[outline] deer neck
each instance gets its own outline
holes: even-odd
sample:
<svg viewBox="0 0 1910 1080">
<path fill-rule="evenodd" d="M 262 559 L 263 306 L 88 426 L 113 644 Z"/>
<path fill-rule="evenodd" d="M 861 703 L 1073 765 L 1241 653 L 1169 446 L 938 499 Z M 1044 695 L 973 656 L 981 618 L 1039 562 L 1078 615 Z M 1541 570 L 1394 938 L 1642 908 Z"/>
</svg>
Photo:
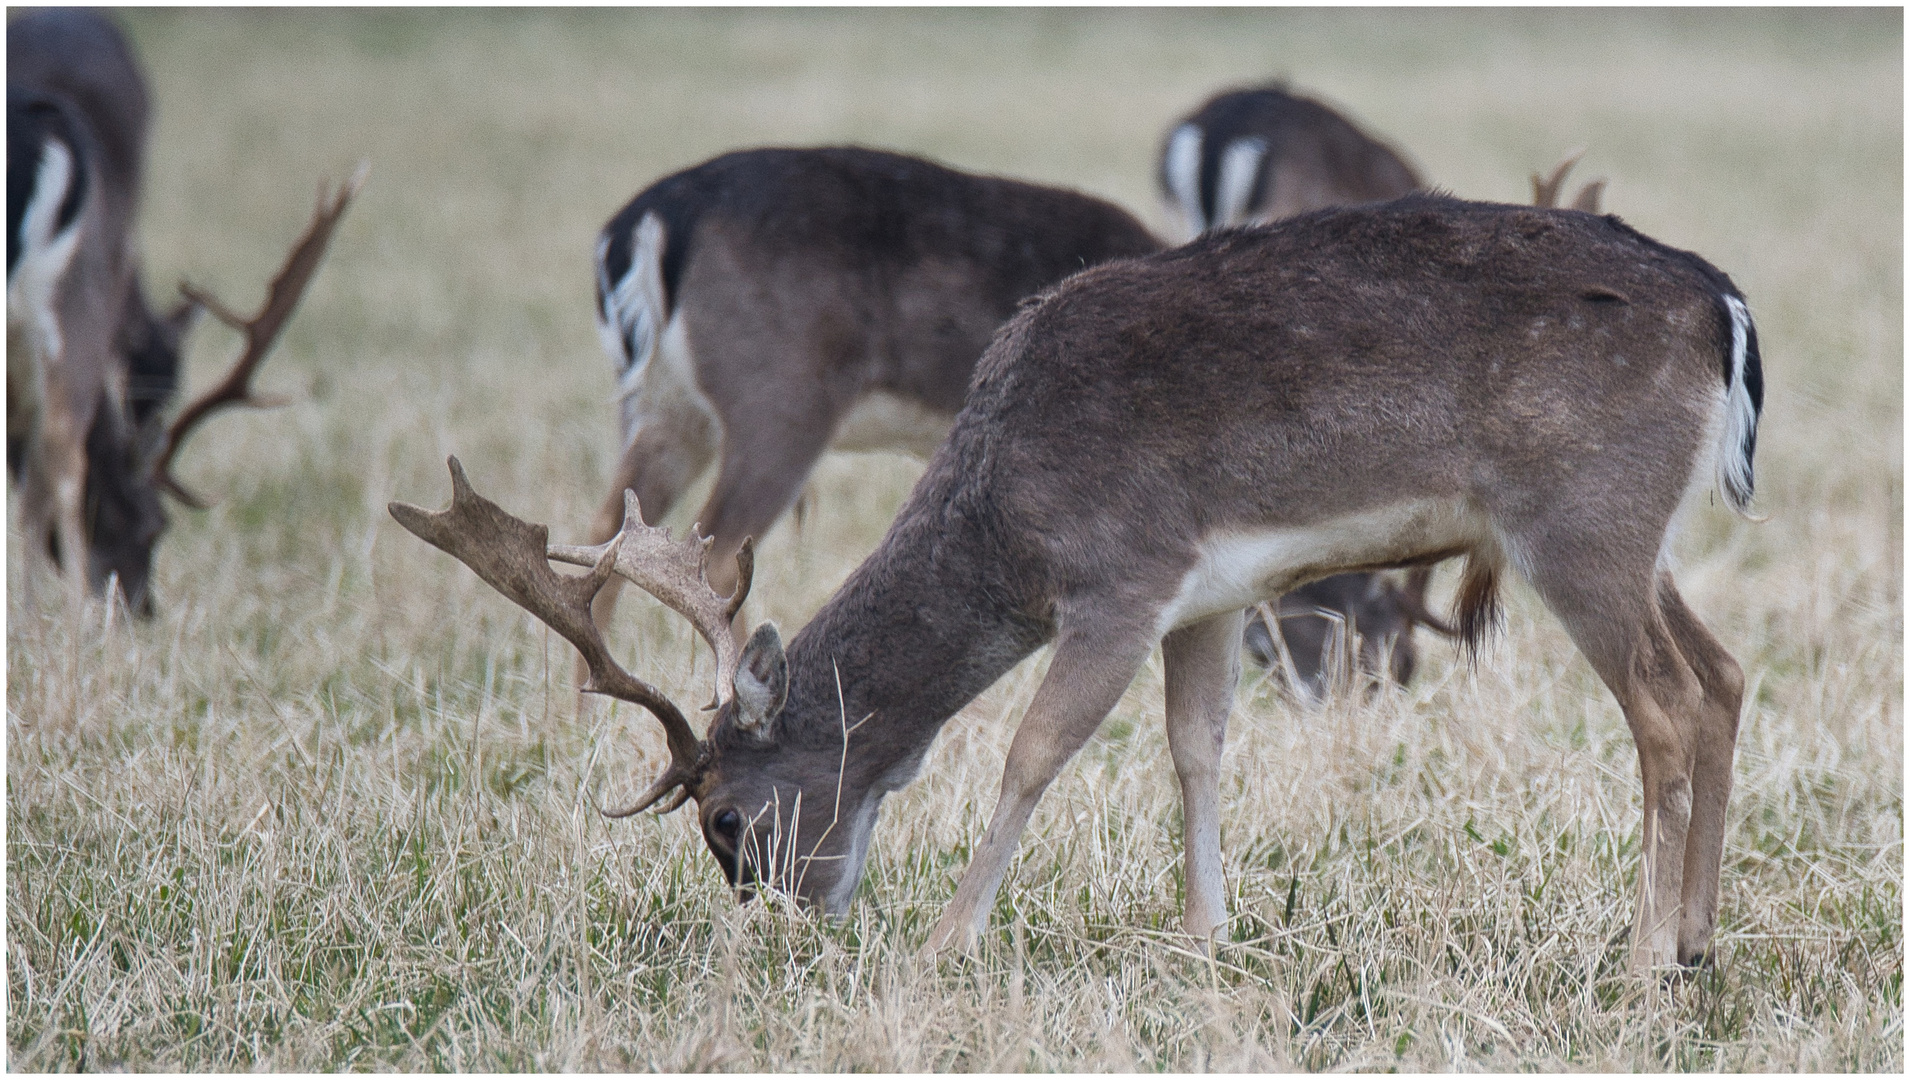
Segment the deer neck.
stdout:
<svg viewBox="0 0 1910 1080">
<path fill-rule="evenodd" d="M 935 501 L 913 497 L 883 543 L 790 644 L 790 698 L 783 712 L 779 744 L 843 754 L 845 727 L 850 729 L 846 758 L 868 783 L 889 790 L 907 783 L 938 731 L 950 717 L 1048 639 L 1052 629 L 1027 613 L 1036 606 L 1001 571 L 1009 563 L 991 550 L 986 538 L 996 533 L 953 509 L 916 510 Z"/>
</svg>

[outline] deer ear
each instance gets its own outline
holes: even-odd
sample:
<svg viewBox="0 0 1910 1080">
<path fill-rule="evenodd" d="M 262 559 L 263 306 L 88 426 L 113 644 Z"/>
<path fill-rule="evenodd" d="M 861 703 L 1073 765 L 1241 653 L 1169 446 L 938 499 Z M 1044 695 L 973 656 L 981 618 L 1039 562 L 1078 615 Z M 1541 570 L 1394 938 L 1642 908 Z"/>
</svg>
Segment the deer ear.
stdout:
<svg viewBox="0 0 1910 1080">
<path fill-rule="evenodd" d="M 761 734 L 767 722 L 779 713 L 785 702 L 788 686 L 788 669 L 784 650 L 778 629 L 773 622 L 766 622 L 758 627 L 742 651 L 734 678 L 737 707 L 734 720 L 738 727 Z"/>
</svg>

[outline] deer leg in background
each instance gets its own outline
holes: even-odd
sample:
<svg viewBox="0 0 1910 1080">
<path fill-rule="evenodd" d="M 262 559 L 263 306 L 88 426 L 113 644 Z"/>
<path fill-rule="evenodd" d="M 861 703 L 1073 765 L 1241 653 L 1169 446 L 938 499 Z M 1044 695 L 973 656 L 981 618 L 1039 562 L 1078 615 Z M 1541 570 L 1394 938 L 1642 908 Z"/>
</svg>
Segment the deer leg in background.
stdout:
<svg viewBox="0 0 1910 1080">
<path fill-rule="evenodd" d="M 86 566 L 88 547 L 82 513 L 85 482 L 84 424 L 54 384 L 50 386 L 33 441 L 38 445 L 29 449 L 29 462 L 22 500 L 28 542 L 37 555 L 53 554 L 70 603 L 77 605 L 87 595 Z"/>
<path fill-rule="evenodd" d="M 659 525 L 674 507 L 683 492 L 698 478 L 714 454 L 713 422 L 701 412 L 687 409 L 653 410 L 646 416 L 639 405 L 634 412 L 635 430 L 618 462 L 611 490 L 594 519 L 587 539 L 592 545 L 606 542 L 619 531 L 624 519 L 624 490 L 635 490 L 646 524 Z M 592 619 L 600 634 L 608 630 L 624 580 L 613 574 L 592 601 Z M 576 712 L 580 717 L 590 714 L 595 696 L 579 692 Z M 581 658 L 576 662 L 574 685 L 581 687 L 588 681 L 588 667 Z"/>
<path fill-rule="evenodd" d="M 1163 638 L 1166 732 L 1183 799 L 1185 884 L 1184 927 L 1189 934 L 1204 941 L 1227 921 L 1226 893 L 1221 864 L 1219 808 L 1219 771 L 1227 724 L 1240 674 L 1240 653 L 1246 614 L 1244 610 L 1210 618 L 1174 631 Z"/>
<path fill-rule="evenodd" d="M 1692 816 L 1685 854 L 1682 913 L 1678 936 L 1678 960 L 1696 966 L 1706 960 L 1717 919 L 1719 879 L 1727 819 L 1726 811 L 1733 780 L 1734 752 L 1744 688 L 1742 668 L 1683 602 L 1669 574 L 1659 576 L 1658 604 L 1682 655 L 1702 684 L 1703 694 L 1698 711 L 1692 783 Z"/>
<path fill-rule="evenodd" d="M 1539 551 L 1534 584 L 1621 706 L 1639 757 L 1644 793 L 1644 815 L 1638 904 L 1632 932 L 1631 965 L 1638 974 L 1678 961 L 1678 943 L 1688 839 L 1693 810 L 1693 757 L 1702 693 L 1698 677 L 1686 661 L 1653 593 L 1655 550 L 1632 551 L 1630 573 L 1610 567 L 1623 550 L 1617 545 L 1603 546 L 1601 561 L 1582 535 L 1558 545 L 1565 550 Z M 1587 575 L 1582 568 L 1603 561 L 1611 572 Z"/>
<path fill-rule="evenodd" d="M 43 545 L 50 536 L 57 546 L 59 566 L 70 602 L 77 604 L 88 596 L 91 543 L 84 511 L 87 466 L 86 439 L 95 412 L 101 405 L 104 376 L 114 361 L 112 327 L 104 320 L 69 317 L 63 318 L 64 348 L 57 360 L 43 364 L 41 408 L 36 433 L 41 460 L 37 469 L 30 468 L 26 502 L 30 516 L 38 516 L 41 522 L 31 542 Z M 109 292 L 87 290 L 79 296 L 103 304 Z"/>
<path fill-rule="evenodd" d="M 827 422 L 788 423 L 750 417 L 725 417 L 725 435 L 719 472 L 710 496 L 697 517 L 703 534 L 715 540 L 711 553 L 710 585 L 721 594 L 734 588 L 736 575 L 735 554 L 745 537 L 761 538 L 789 506 L 826 446 L 837 417 L 827 415 L 826 406 L 818 405 Z M 750 435 L 774 432 L 777 441 L 773 447 L 759 446 Z"/>
<path fill-rule="evenodd" d="M 949 947 L 970 948 L 986 927 L 989 911 L 1016 849 L 1020 835 L 1046 788 L 1098 727 L 1139 670 L 1152 648 L 1151 627 L 1131 625 L 1130 620 L 1082 618 L 1077 623 L 1082 629 L 1065 630 L 1056 645 L 1050 667 L 1018 727 L 1007 756 L 998 804 L 950 903 L 931 932 L 925 949 L 931 952 Z"/>
</svg>

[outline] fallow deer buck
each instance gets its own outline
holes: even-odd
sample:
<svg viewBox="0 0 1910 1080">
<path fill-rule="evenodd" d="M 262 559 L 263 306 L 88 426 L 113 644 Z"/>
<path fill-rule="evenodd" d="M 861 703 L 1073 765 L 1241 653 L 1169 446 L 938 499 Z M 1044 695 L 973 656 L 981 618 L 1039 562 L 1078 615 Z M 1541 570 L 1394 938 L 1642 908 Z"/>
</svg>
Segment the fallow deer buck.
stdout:
<svg viewBox="0 0 1910 1080">
<path fill-rule="evenodd" d="M 24 14 L 8 22 L 8 467 L 21 482 L 20 507 L 25 543 L 62 567 L 72 597 L 104 592 L 114 580 L 132 611 L 150 615 L 149 581 L 152 551 L 167 522 L 160 490 L 196 507 L 205 505 L 171 477 L 169 462 L 188 432 L 209 413 L 230 403 L 267 404 L 248 389 L 248 380 L 289 316 L 361 176 L 334 195 L 321 194 L 315 218 L 273 281 L 261 314 L 243 319 L 198 289 L 182 284 L 183 301 L 163 318 L 148 309 L 132 238 L 143 167 L 149 108 L 146 83 L 124 37 L 102 13 L 85 9 L 47 9 Z M 185 409 L 170 428 L 161 428 L 161 414 L 176 389 L 181 338 L 196 311 L 203 307 L 246 334 L 246 350 L 222 385 Z"/>
<path fill-rule="evenodd" d="M 1325 104 L 1275 85 L 1221 92 L 1172 127 L 1161 148 L 1158 182 L 1170 216 L 1181 223 L 1183 240 L 1220 229 L 1276 220 L 1318 209 L 1392 199 L 1425 186 L 1404 158 Z M 1377 572 L 1340 575 L 1304 585 L 1249 614 L 1245 640 L 1249 655 L 1303 697 L 1316 700 L 1360 671 L 1389 675 L 1402 686 L 1409 683 L 1417 665 L 1413 630 L 1420 624 L 1450 638 L 1455 630 L 1427 610 L 1431 567 L 1411 571 L 1401 582 Z"/>
<path fill-rule="evenodd" d="M 622 531 L 596 548 L 547 547 L 546 534 L 475 495 L 454 458 L 452 507 L 436 514 L 394 502 L 393 516 L 579 645 L 592 668 L 591 690 L 645 705 L 668 729 L 672 765 L 631 810 L 695 798 L 707 843 L 733 884 L 783 888 L 832 913 L 847 908 L 862 872 L 881 799 L 916 775 L 937 732 L 958 709 L 1045 642 L 1052 662 L 1011 743 L 995 813 L 928 945 L 934 949 L 975 940 L 1038 798 L 1104 719 L 1157 643 L 1164 650 L 1167 736 L 1185 807 L 1185 930 L 1203 940 L 1225 923 L 1218 769 L 1248 605 L 1331 574 L 1467 558 L 1455 621 L 1474 644 L 1493 621 L 1500 575 L 1515 569 L 1535 587 L 1620 703 L 1641 758 L 1645 811 L 1632 961 L 1637 968 L 1702 961 L 1714 931 L 1742 670 L 1681 599 L 1669 570 L 1668 529 L 1688 490 L 1714 483 L 1731 509 L 1748 516 L 1762 379 L 1755 331 L 1742 297 L 1722 271 L 1604 216 L 1418 195 L 1205 237 L 1179 249 L 1091 268 L 1025 306 L 994 338 L 954 427 L 879 546 L 786 649 L 768 623 L 736 654 L 721 651 L 748 577 L 728 599 L 706 585 L 707 542 L 664 545 L 628 496 Z M 629 577 L 696 619 L 721 658 L 718 711 L 704 739 L 663 696 L 615 666 L 588 614 L 592 597 L 614 574 Z M 547 558 L 593 567 L 586 578 L 557 575 Z"/>
</svg>

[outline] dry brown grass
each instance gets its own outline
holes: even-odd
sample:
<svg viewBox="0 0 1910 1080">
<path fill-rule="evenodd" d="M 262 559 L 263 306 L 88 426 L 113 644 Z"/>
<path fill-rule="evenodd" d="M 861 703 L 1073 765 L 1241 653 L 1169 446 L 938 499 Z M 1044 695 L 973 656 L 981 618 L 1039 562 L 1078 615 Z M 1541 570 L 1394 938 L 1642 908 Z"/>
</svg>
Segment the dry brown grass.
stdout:
<svg viewBox="0 0 1910 1080">
<path fill-rule="evenodd" d="M 187 273 L 244 302 L 302 220 L 313 183 L 369 156 L 376 171 L 264 381 L 300 399 L 282 412 L 218 420 L 182 458 L 180 473 L 224 501 L 179 519 L 159 551 L 159 618 L 136 627 L 97 608 L 77 622 L 23 608 L 20 545 L 8 555 L 7 1030 L 13 1068 L 1154 1069 L 1403 1068 L 1902 1070 L 1902 37 L 1899 11 L 276 11 L 148 10 L 128 17 L 154 79 L 160 119 L 143 235 L 154 282 Z M 1635 758 L 1616 706 L 1527 593 L 1475 671 L 1437 647 L 1411 692 L 1297 711 L 1249 678 L 1233 723 L 1223 824 L 1235 923 L 1211 965 L 1178 938 L 1178 813 L 1151 668 L 1041 806 L 979 955 L 933 966 L 912 959 L 992 805 L 1005 745 L 1042 665 L 1019 668 L 949 724 L 920 782 L 890 802 L 853 915 L 832 926 L 776 904 L 733 905 L 686 816 L 607 823 L 594 810 L 646 780 L 663 756 L 652 722 L 625 709 L 575 723 L 563 644 L 384 514 L 388 498 L 440 504 L 447 452 L 513 511 L 575 535 L 606 486 L 613 445 L 609 370 L 591 329 L 588 254 L 595 228 L 649 179 L 737 145 L 858 141 L 1085 188 L 1152 216 L 1151 160 L 1164 125 L 1218 86 L 1281 73 L 1342 103 L 1457 193 L 1518 201 L 1528 172 L 1580 144 L 1626 219 L 1731 271 L 1758 316 L 1771 392 L 1758 457 L 1763 526 L 1697 506 L 1678 547 L 1684 593 L 1745 665 L 1752 687 L 1737 761 L 1718 968 L 1667 990 L 1621 973 L 1640 831 Z M 750 616 L 799 626 L 877 538 L 918 467 L 874 455 L 825 461 L 808 527 L 767 536 Z M 627 602 L 615 635 L 648 675 L 685 694 L 702 684 L 683 626 Z M 202 329 L 190 371 L 203 385 L 231 342 Z"/>
</svg>

